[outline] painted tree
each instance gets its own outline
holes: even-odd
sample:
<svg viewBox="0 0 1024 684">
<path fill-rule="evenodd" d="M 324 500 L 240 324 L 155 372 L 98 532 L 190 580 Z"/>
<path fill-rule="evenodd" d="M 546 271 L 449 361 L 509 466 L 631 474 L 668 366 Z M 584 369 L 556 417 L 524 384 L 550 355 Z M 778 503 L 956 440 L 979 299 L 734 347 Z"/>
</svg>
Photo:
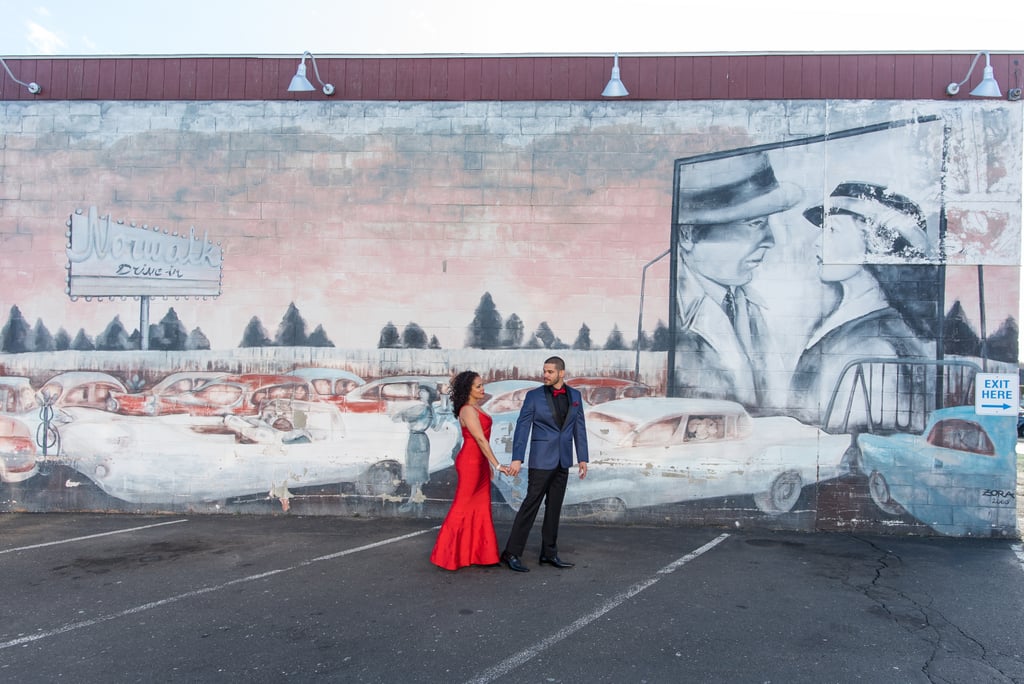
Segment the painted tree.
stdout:
<svg viewBox="0 0 1024 684">
<path fill-rule="evenodd" d="M 425 331 L 416 323 L 410 321 L 404 329 L 402 335 L 402 346 L 406 348 L 423 349 L 427 347 L 427 337 Z"/>
<path fill-rule="evenodd" d="M 544 347 L 542 342 L 535 333 L 530 336 L 524 348 L 531 349 L 540 349 Z"/>
<path fill-rule="evenodd" d="M 2 337 L 2 345 L 0 345 L 0 351 L 11 353 L 20 353 L 32 351 L 31 329 L 28 323 L 24 318 L 19 308 L 15 305 L 11 307 L 8 321 L 0 331 L 0 337 Z"/>
<path fill-rule="evenodd" d="M 668 351 L 671 345 L 671 338 L 669 330 L 663 321 L 659 319 L 654 331 L 650 350 L 655 352 Z"/>
<path fill-rule="evenodd" d="M 572 346 L 573 349 L 578 350 L 591 350 L 592 346 L 590 335 L 590 328 L 583 322 L 577 336 L 577 337 Z"/>
<path fill-rule="evenodd" d="M 278 327 L 274 342 L 274 346 L 287 346 L 294 347 L 307 345 L 306 323 L 294 303 L 290 303 Z"/>
<path fill-rule="evenodd" d="M 428 348 L 433 349 L 440 349 L 441 347 L 440 343 L 436 335 L 432 335 L 428 344 Z"/>
<path fill-rule="evenodd" d="M 609 334 L 604 346 L 604 350 L 626 350 L 627 346 L 622 334 L 617 325 L 614 325 L 612 330 Z"/>
<path fill-rule="evenodd" d="M 84 329 L 80 329 L 71 344 L 70 349 L 78 351 L 91 351 L 95 350 L 95 346 L 91 338 L 85 333 Z"/>
<path fill-rule="evenodd" d="M 188 337 L 188 331 L 179 318 L 173 307 L 171 307 L 157 325 L 150 325 L 150 333 L 149 348 L 153 350 L 174 351 L 184 350 Z"/>
<path fill-rule="evenodd" d="M 987 339 L 986 348 L 988 357 L 994 360 L 1017 363 L 1018 359 L 1019 331 L 1018 323 L 1011 317 L 1007 317 L 995 333 Z"/>
<path fill-rule="evenodd" d="M 200 328 L 196 327 L 190 332 L 186 341 L 185 349 L 190 351 L 195 350 L 209 350 L 211 347 L 210 342 L 206 335 L 202 332 Z"/>
<path fill-rule="evenodd" d="M 132 348 L 129 339 L 128 334 L 120 320 L 119 316 L 115 316 L 100 335 L 96 337 L 95 345 L 97 350 L 106 351 L 125 351 Z"/>
<path fill-rule="evenodd" d="M 377 348 L 401 348 L 401 342 L 397 327 L 390 320 L 381 330 Z"/>
<path fill-rule="evenodd" d="M 248 348 L 267 347 L 272 345 L 271 341 L 265 328 L 260 320 L 257 316 L 253 316 L 248 323 L 243 333 L 243 337 L 238 346 L 242 348 Z"/>
<path fill-rule="evenodd" d="M 54 347 L 56 351 L 65 351 L 70 349 L 72 340 L 68 332 L 62 327 L 58 329 L 58 330 L 54 338 Z"/>
<path fill-rule="evenodd" d="M 545 348 L 551 349 L 564 347 L 559 338 L 554 333 L 546 321 L 542 321 L 534 334 L 538 338 Z"/>
<path fill-rule="evenodd" d="M 55 351 L 55 342 L 53 336 L 39 317 L 36 322 L 32 332 L 33 345 L 34 351 Z"/>
<path fill-rule="evenodd" d="M 509 348 L 518 348 L 522 346 L 525 331 L 525 327 L 523 322 L 517 314 L 513 313 L 505 322 L 501 339 L 501 346 Z"/>
<path fill-rule="evenodd" d="M 471 348 L 488 349 L 494 349 L 500 347 L 500 339 L 502 319 L 489 292 L 485 292 L 481 298 L 469 327 L 466 346 Z"/>
<path fill-rule="evenodd" d="M 946 315 L 944 326 L 945 336 L 944 351 L 945 355 L 956 355 L 974 357 L 980 356 L 981 346 L 980 339 L 972 327 L 959 300 L 956 300 Z"/>
<path fill-rule="evenodd" d="M 639 351 L 645 351 L 651 349 L 651 340 L 646 331 L 641 331 L 639 339 L 632 343 L 631 348 L 635 350 L 639 347 Z"/>
<path fill-rule="evenodd" d="M 308 346 L 313 347 L 327 347 L 331 348 L 335 347 L 334 343 L 329 339 L 322 325 L 318 325 L 310 335 L 307 341 Z"/>
</svg>

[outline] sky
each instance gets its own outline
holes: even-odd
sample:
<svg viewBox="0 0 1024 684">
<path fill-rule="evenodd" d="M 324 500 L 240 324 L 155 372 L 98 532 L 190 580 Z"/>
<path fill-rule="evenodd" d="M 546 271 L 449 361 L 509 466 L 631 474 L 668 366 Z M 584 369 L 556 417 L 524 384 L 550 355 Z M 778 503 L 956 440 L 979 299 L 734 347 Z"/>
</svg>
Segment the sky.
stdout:
<svg viewBox="0 0 1024 684">
<path fill-rule="evenodd" d="M 0 56 L 63 55 L 277 55 L 310 51 L 317 55 L 401 54 L 545 54 L 859 51 L 912 52 L 1024 51 L 1024 15 L 1018 0 L 994 0 L 974 6 L 964 4 L 939 10 L 940 4 L 895 0 L 863 0 L 831 3 L 818 0 L 739 0 L 698 3 L 676 0 L 381 0 L 109 0 L 47 0 L 43 2 L 0 0 Z"/>
</svg>

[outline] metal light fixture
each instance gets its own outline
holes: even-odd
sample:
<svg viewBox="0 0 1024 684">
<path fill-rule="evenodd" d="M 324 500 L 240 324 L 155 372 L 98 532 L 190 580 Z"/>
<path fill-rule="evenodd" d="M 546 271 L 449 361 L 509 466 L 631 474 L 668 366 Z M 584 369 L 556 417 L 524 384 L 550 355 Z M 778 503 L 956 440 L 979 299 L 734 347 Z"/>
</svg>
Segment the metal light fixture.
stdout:
<svg viewBox="0 0 1024 684">
<path fill-rule="evenodd" d="M 619 57 L 617 52 L 614 57 L 614 61 L 610 79 L 602 92 L 602 97 L 622 97 L 630 95 L 620 78 Z"/>
<path fill-rule="evenodd" d="M 970 91 L 970 95 L 978 97 L 1001 97 L 1002 94 L 998 84 L 995 79 L 993 69 L 991 66 L 989 52 L 985 51 L 981 51 L 976 54 L 963 80 L 958 83 L 951 83 L 947 86 L 946 91 L 947 95 L 954 96 L 958 94 L 960 87 L 966 83 L 981 56 L 985 55 L 986 63 L 983 73 L 983 79 L 974 89 Z"/>
<path fill-rule="evenodd" d="M 20 80 L 15 77 L 6 63 L 1 57 L 0 59 L 0 63 L 10 78 L 20 85 L 24 87 L 32 94 L 37 94 L 41 92 L 41 86 L 35 82 L 29 82 L 27 83 Z"/>
<path fill-rule="evenodd" d="M 328 96 L 332 95 L 335 91 L 334 85 L 324 82 L 321 78 L 319 74 L 315 58 L 310 52 L 305 51 L 299 64 L 295 75 L 292 79 L 288 89 L 289 92 L 308 92 L 316 89 L 311 83 L 306 76 L 306 67 L 305 60 L 308 55 L 313 65 L 315 75 L 321 86 L 324 94 Z"/>
</svg>

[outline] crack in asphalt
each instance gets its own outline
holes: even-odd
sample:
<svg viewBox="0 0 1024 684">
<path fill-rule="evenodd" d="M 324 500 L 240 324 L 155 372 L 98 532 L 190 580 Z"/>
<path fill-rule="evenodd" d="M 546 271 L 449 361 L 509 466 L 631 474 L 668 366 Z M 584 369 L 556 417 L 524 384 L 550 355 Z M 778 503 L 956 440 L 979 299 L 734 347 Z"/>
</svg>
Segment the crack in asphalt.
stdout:
<svg viewBox="0 0 1024 684">
<path fill-rule="evenodd" d="M 851 537 L 881 554 L 875 560 L 874 576 L 869 585 L 863 588 L 864 595 L 876 603 L 886 616 L 903 629 L 931 645 L 931 653 L 921 667 L 921 673 L 930 682 L 955 684 L 964 681 L 964 674 L 969 673 L 972 680 L 1011 683 L 1020 681 L 991 662 L 991 655 L 982 642 L 972 636 L 937 608 L 931 598 L 926 602 L 916 599 L 903 591 L 886 585 L 888 573 L 898 571 L 904 560 L 898 555 L 884 549 L 874 542 L 855 535 Z M 993 653 L 1013 659 L 1012 655 L 997 652 Z"/>
</svg>

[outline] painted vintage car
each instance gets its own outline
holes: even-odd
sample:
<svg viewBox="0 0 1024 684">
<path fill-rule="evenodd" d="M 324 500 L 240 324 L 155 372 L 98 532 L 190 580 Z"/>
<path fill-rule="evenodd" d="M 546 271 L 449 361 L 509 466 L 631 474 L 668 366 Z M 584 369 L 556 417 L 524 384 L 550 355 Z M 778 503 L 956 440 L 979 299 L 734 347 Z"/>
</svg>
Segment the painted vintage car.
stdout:
<svg viewBox="0 0 1024 684">
<path fill-rule="evenodd" d="M 105 410 L 111 394 L 116 392 L 127 393 L 126 386 L 116 377 L 107 373 L 95 371 L 69 371 L 55 375 L 45 382 L 39 392 L 40 396 L 49 399 L 54 407 L 85 407 Z"/>
<path fill-rule="evenodd" d="M 0 481 L 5 483 L 20 482 L 28 479 L 38 473 L 37 454 L 37 448 L 32 428 L 23 421 L 9 415 L 0 415 Z"/>
<path fill-rule="evenodd" d="M 258 414 L 262 403 L 273 400 L 309 400 L 315 396 L 309 382 L 296 376 L 271 374 L 244 374 L 240 375 L 227 375 L 209 380 L 199 385 L 194 384 L 193 389 L 156 395 L 154 400 L 148 405 L 144 399 L 142 405 L 143 415 L 153 416 L 182 414 L 196 416 L 252 415 Z M 126 393 L 113 397 L 119 404 Z M 118 411 L 131 415 L 140 415 L 129 411 Z"/>
<path fill-rule="evenodd" d="M 753 495 L 755 505 L 764 513 L 778 514 L 790 511 L 799 498 L 803 487 L 848 473 L 847 452 L 852 441 L 849 435 L 832 435 L 785 416 L 752 418 L 739 403 L 719 400 L 646 397 L 616 400 L 585 409 L 590 457 L 588 475 L 584 480 L 573 479 L 566 493 L 565 504 L 601 502 L 623 509 L 726 496 Z M 494 481 L 507 502 L 517 510 L 526 492 L 526 467 L 515 478 L 501 476 Z M 509 453 L 498 459 L 507 462 Z"/>
<path fill-rule="evenodd" d="M 943 534 L 959 536 L 989 536 L 995 533 L 1012 533 L 1016 526 L 1016 439 L 1012 416 L 978 415 L 972 405 L 934 410 L 921 434 L 900 433 L 888 435 L 864 433 L 856 438 L 859 449 L 858 468 L 868 479 L 868 487 L 873 501 L 885 512 L 895 516 L 905 512 Z"/>
<path fill-rule="evenodd" d="M 68 409 L 72 421 L 61 428 L 64 446 L 61 462 L 79 471 L 108 494 L 130 503 L 171 505 L 213 502 L 227 498 L 272 492 L 275 498 L 286 498 L 288 488 L 348 482 L 356 484 L 355 492 L 385 495 L 396 488 L 410 435 L 405 426 L 384 416 L 345 415 L 328 402 L 297 400 L 265 402 L 262 411 L 250 415 L 198 416 L 171 414 L 156 416 L 125 416 L 88 409 Z"/>
<path fill-rule="evenodd" d="M 385 377 L 370 381 L 352 390 L 341 398 L 337 405 L 342 412 L 393 414 L 408 407 L 411 402 L 417 402 L 422 400 L 421 390 L 428 395 L 431 403 L 437 402 L 442 413 L 448 405 L 448 397 L 450 378 L 446 376 L 425 376 L 403 375 Z"/>
<path fill-rule="evenodd" d="M 342 403 L 342 398 L 354 389 L 367 383 L 364 379 L 352 372 L 340 369 L 311 367 L 302 367 L 292 370 L 289 374 L 307 380 L 312 386 L 320 400 L 338 404 Z"/>
<path fill-rule="evenodd" d="M 652 396 L 652 389 L 645 384 L 630 380 L 612 377 L 584 376 L 570 377 L 565 383 L 580 391 L 585 403 L 592 406 L 619 399 L 628 399 Z"/>
<path fill-rule="evenodd" d="M 70 419 L 62 409 L 53 405 L 56 397 L 50 396 L 50 406 L 44 406 L 41 402 L 42 398 L 32 387 L 29 378 L 18 376 L 1 376 L 0 381 L 0 413 L 17 419 L 26 425 L 33 440 L 33 444 L 41 449 L 45 442 L 45 453 L 41 452 L 40 457 L 55 455 L 60 451 L 59 427 Z"/>
<path fill-rule="evenodd" d="M 0 413 L 13 416 L 26 416 L 38 412 L 39 408 L 36 398 L 36 393 L 27 377 L 15 376 L 1 376 L 0 381 Z"/>
<path fill-rule="evenodd" d="M 184 371 L 171 373 L 149 389 L 141 392 L 111 392 L 107 404 L 107 410 L 124 415 L 148 416 L 177 413 L 176 407 L 183 402 L 188 402 L 194 393 L 211 382 L 227 377 L 228 373 L 211 371 Z"/>
<path fill-rule="evenodd" d="M 510 463 L 512 448 L 512 439 L 516 422 L 524 400 L 525 394 L 534 388 L 542 386 L 540 382 L 529 380 L 503 380 L 487 383 L 484 388 L 486 397 L 479 407 L 492 418 L 490 441 L 492 450 L 501 463 Z"/>
</svg>

